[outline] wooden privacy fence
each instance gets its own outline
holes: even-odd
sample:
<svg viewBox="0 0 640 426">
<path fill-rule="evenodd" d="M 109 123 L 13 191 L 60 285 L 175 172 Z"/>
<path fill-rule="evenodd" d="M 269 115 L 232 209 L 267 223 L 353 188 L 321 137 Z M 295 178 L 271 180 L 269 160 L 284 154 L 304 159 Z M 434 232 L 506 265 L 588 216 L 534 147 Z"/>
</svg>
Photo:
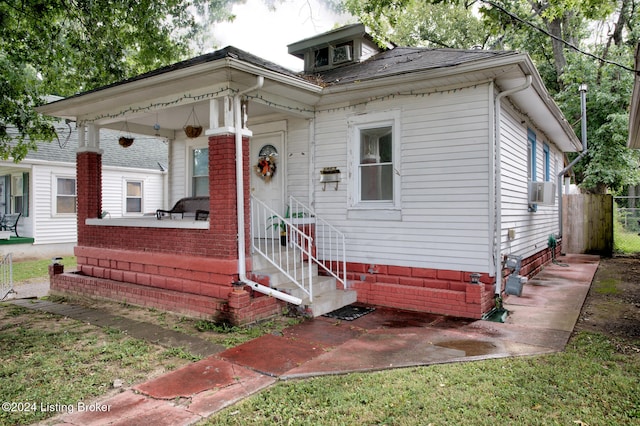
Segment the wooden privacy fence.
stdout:
<svg viewBox="0 0 640 426">
<path fill-rule="evenodd" d="M 563 234 L 562 239 L 563 251 L 567 253 L 578 253 L 597 254 L 603 256 L 611 256 L 613 252 L 613 197 L 608 194 L 572 194 L 563 196 Z"/>
</svg>

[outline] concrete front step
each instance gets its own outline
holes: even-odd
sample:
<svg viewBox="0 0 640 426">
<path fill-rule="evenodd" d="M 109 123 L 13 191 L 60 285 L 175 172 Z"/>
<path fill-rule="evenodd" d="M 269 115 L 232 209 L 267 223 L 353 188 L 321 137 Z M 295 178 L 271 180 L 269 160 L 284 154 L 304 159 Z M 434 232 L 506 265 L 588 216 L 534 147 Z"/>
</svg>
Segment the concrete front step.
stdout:
<svg viewBox="0 0 640 426">
<path fill-rule="evenodd" d="M 357 292 L 353 290 L 348 290 L 336 289 L 336 280 L 332 277 L 322 277 L 318 276 L 313 278 L 313 301 L 309 302 L 309 297 L 305 292 L 292 282 L 285 283 L 273 287 L 280 291 L 302 299 L 302 305 L 308 308 L 314 317 L 320 316 L 324 314 L 348 305 L 357 301 Z"/>
<path fill-rule="evenodd" d="M 337 289 L 331 292 L 327 292 L 318 295 L 314 295 L 312 303 L 308 305 L 314 318 L 356 302 L 357 300 L 357 292 L 354 290 L 345 290 Z"/>
<path fill-rule="evenodd" d="M 335 279 L 332 277 L 324 277 L 316 276 L 312 277 L 313 289 L 313 294 L 314 296 L 335 291 L 336 287 Z M 271 284 L 272 287 L 278 290 L 299 298 L 303 300 L 304 303 L 308 302 L 308 297 L 307 293 L 291 281 L 287 281 L 276 284 Z"/>
<path fill-rule="evenodd" d="M 320 316 L 327 313 L 357 301 L 357 292 L 354 290 L 346 290 L 336 289 L 336 282 L 335 278 L 326 276 L 319 276 L 317 264 L 312 266 L 313 301 L 309 302 L 309 297 L 307 293 L 295 284 L 282 272 L 275 267 L 260 255 L 255 255 L 252 260 L 253 266 L 253 273 L 259 281 L 267 281 L 270 287 L 301 299 L 302 305 L 308 308 L 314 317 Z M 305 268 L 300 268 L 296 270 L 297 276 L 300 277 L 304 274 L 307 281 L 308 267 L 308 263 L 304 262 Z M 290 255 L 289 259 L 292 264 L 292 259 Z"/>
</svg>

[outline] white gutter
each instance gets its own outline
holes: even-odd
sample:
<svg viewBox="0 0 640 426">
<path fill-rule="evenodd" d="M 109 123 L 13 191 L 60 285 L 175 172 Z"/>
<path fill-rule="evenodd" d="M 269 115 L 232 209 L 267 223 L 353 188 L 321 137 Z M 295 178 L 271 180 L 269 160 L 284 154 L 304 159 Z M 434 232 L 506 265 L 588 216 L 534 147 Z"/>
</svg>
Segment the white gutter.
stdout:
<svg viewBox="0 0 640 426">
<path fill-rule="evenodd" d="M 301 305 L 302 301 L 301 299 L 262 285 L 247 278 L 246 273 L 245 232 L 244 219 L 244 182 L 243 177 L 244 173 L 243 158 L 241 96 L 252 91 L 260 89 L 264 83 L 264 77 L 260 74 L 257 78 L 257 84 L 234 95 L 235 142 L 236 154 L 236 190 L 238 241 L 238 263 L 239 281 L 249 286 L 254 290 L 293 304 Z"/>
<path fill-rule="evenodd" d="M 495 230 L 494 265 L 496 269 L 496 285 L 495 294 L 501 296 L 502 284 L 501 222 L 501 133 L 500 128 L 501 106 L 501 100 L 505 97 L 517 92 L 525 90 L 531 86 L 532 80 L 532 75 L 526 75 L 526 81 L 522 85 L 499 93 L 494 101 L 495 107 L 494 106 L 495 152 L 495 168 Z"/>
</svg>

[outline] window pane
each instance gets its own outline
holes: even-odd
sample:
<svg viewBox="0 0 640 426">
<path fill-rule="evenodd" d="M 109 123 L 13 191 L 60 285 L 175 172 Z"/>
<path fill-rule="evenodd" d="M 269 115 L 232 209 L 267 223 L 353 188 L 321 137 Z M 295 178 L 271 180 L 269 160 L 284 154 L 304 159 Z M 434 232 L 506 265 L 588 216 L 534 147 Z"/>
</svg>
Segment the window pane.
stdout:
<svg viewBox="0 0 640 426">
<path fill-rule="evenodd" d="M 67 178 L 57 178 L 57 195 L 69 195 L 73 196 L 76 194 L 75 185 L 75 179 Z"/>
<path fill-rule="evenodd" d="M 56 202 L 56 213 L 76 213 L 76 197 L 62 196 L 58 196 Z"/>
<path fill-rule="evenodd" d="M 366 201 L 389 201 L 393 200 L 393 165 L 367 165 L 361 167 L 361 173 L 360 177 L 361 187 L 361 200 Z"/>
<path fill-rule="evenodd" d="M 367 129 L 360 130 L 360 199 L 363 201 L 393 201 L 393 149 L 392 126 Z"/>
<path fill-rule="evenodd" d="M 126 202 L 126 206 L 127 212 L 141 212 L 141 201 L 143 201 L 139 198 L 127 198 Z"/>
<path fill-rule="evenodd" d="M 209 196 L 209 181 L 208 176 L 204 177 L 193 177 L 193 196 Z"/>
<path fill-rule="evenodd" d="M 208 148 L 204 149 L 194 149 L 193 154 L 193 176 L 208 176 L 209 163 L 208 154 Z"/>
<path fill-rule="evenodd" d="M 143 183 L 139 182 L 127 182 L 127 196 L 130 197 L 141 197 L 142 195 L 141 188 Z"/>
</svg>

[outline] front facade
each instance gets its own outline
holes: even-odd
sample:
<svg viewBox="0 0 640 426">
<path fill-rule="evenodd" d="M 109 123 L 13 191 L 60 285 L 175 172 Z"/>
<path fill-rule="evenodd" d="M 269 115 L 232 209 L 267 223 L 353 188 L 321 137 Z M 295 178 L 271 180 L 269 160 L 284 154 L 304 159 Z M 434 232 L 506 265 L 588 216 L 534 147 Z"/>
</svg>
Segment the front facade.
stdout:
<svg viewBox="0 0 640 426">
<path fill-rule="evenodd" d="M 277 276 L 272 253 L 277 245 L 260 245 L 274 240 L 273 217 L 287 233 L 287 251 L 303 250 L 292 256 L 302 270 L 315 259 L 312 282 L 326 275 L 345 296 L 340 300 L 477 318 L 493 308 L 495 296 L 504 294 L 505 256 L 517 256 L 522 260 L 520 274 L 532 275 L 551 259 L 548 238 L 558 233 L 558 205 L 553 187 L 564 164 L 563 152 L 580 150 L 579 142 L 546 91 L 527 55 L 510 52 L 464 51 L 403 48 L 380 49 L 373 44 L 361 25 L 354 25 L 288 46 L 291 53 L 306 60 L 303 77 L 231 47 L 122 83 L 42 107 L 40 112 L 76 120 L 85 136 L 78 148 L 78 262 L 80 272 L 52 275 L 53 290 L 112 298 L 125 293 L 127 302 L 160 307 L 201 316 L 225 317 L 235 322 L 252 321 L 278 312 L 284 302 L 304 305 L 316 315 L 326 311 L 322 297 L 295 296 Z M 101 166 L 100 128 L 120 128 L 124 121 L 138 133 L 157 132 L 169 140 L 168 205 L 184 197 L 210 195 L 209 222 L 188 221 L 104 220 L 95 214 L 103 209 L 96 193 L 105 190 L 97 172 Z M 205 130 L 200 137 L 188 138 L 182 129 L 194 115 Z M 305 279 L 286 269 L 283 273 L 308 291 Z M 337 244 L 325 229 L 345 240 Z"/>
</svg>

